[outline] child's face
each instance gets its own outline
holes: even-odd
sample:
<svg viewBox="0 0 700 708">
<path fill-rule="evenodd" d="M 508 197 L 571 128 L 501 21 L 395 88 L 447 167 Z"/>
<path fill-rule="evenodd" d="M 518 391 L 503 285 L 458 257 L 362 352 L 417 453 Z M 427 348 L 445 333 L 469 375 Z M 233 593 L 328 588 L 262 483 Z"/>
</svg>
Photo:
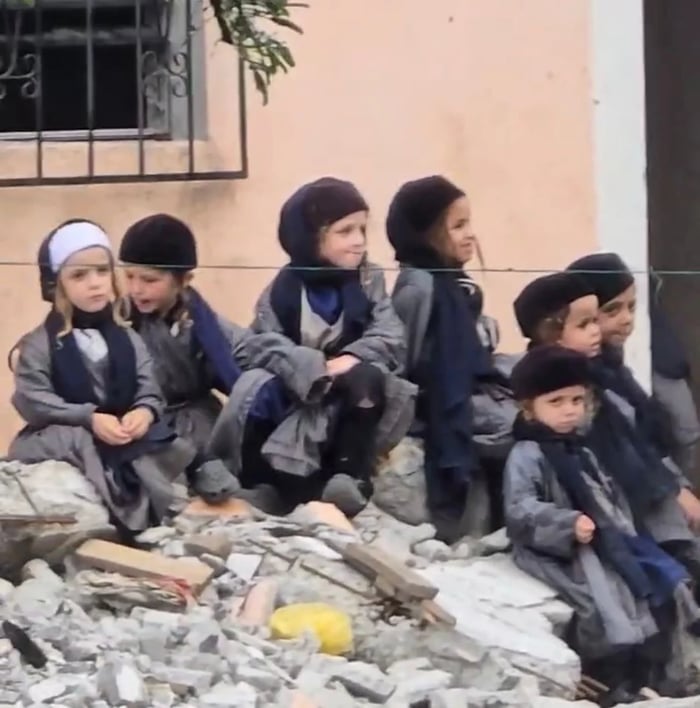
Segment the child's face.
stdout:
<svg viewBox="0 0 700 708">
<path fill-rule="evenodd" d="M 601 307 L 599 313 L 599 321 L 601 329 L 603 342 L 618 347 L 622 347 L 634 330 L 636 305 L 636 287 L 633 283 L 627 290 Z"/>
<path fill-rule="evenodd" d="M 601 345 L 601 330 L 598 321 L 598 303 L 596 295 L 588 295 L 572 302 L 569 306 L 569 312 L 564 324 L 558 343 L 562 346 L 584 354 L 589 357 L 594 357 L 600 353 Z"/>
<path fill-rule="evenodd" d="M 97 312 L 105 308 L 114 299 L 112 260 L 110 253 L 104 248 L 97 246 L 82 250 L 72 255 L 62 267 L 59 276 L 59 282 L 68 301 L 76 308 L 85 312 Z"/>
<path fill-rule="evenodd" d="M 462 196 L 451 204 L 445 212 L 444 222 L 449 238 L 453 256 L 463 265 L 470 261 L 473 257 L 476 246 L 476 237 L 472 228 L 470 203 L 466 196 Z"/>
<path fill-rule="evenodd" d="M 368 219 L 368 212 L 360 211 L 349 215 L 333 223 L 322 231 L 320 238 L 319 253 L 321 258 L 337 267 L 345 269 L 356 269 L 362 264 L 366 251 L 366 235 Z"/>
<path fill-rule="evenodd" d="M 586 387 L 578 385 L 561 389 L 539 396 L 532 401 L 530 412 L 533 418 L 556 432 L 562 434 L 570 433 L 582 425 L 585 419 L 586 411 Z"/>
<path fill-rule="evenodd" d="M 175 303 L 183 285 L 172 272 L 143 266 L 134 265 L 125 267 L 125 272 L 128 294 L 138 311 L 144 314 L 161 313 L 166 314 Z"/>
</svg>

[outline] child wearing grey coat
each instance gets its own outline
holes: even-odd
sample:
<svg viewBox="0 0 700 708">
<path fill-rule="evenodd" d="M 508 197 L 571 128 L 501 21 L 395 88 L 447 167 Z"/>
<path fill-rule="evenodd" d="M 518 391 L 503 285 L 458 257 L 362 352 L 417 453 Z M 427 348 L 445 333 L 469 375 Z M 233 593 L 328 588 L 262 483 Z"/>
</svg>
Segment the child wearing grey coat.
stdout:
<svg viewBox="0 0 700 708">
<path fill-rule="evenodd" d="M 513 560 L 522 569 L 555 589 L 576 611 L 566 638 L 582 659 L 582 671 L 610 688 L 601 705 L 631 702 L 642 687 L 661 688 L 665 678 L 665 666 L 671 658 L 672 638 L 677 625 L 697 635 L 700 628 L 700 611 L 691 595 L 686 571 L 641 528 L 623 491 L 601 466 L 580 432 L 587 414 L 588 390 L 593 381 L 588 360 L 584 355 L 552 344 L 531 349 L 513 370 L 512 386 L 522 408 L 514 426 L 515 444 L 507 461 L 504 484 L 506 525 L 513 545 Z"/>
<path fill-rule="evenodd" d="M 10 445 L 9 457 L 28 463 L 52 459 L 68 462 L 81 470 L 97 489 L 118 527 L 132 533 L 158 522 L 186 498 L 184 472 L 192 460 L 192 450 L 176 438 L 175 434 L 162 420 L 164 403 L 153 373 L 152 360 L 141 338 L 129 328 L 113 304 L 116 294 L 113 259 L 107 235 L 94 223 L 78 220 L 59 227 L 47 240 L 46 251 L 54 282 L 54 304 L 44 323 L 22 338 L 15 370 L 15 391 L 11 401 L 27 424 Z"/>
</svg>

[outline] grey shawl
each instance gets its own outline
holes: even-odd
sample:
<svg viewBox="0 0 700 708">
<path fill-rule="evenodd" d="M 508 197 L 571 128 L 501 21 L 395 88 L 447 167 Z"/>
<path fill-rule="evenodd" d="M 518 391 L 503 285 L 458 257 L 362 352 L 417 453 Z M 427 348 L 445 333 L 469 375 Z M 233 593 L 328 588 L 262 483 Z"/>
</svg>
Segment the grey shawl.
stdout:
<svg viewBox="0 0 700 708">
<path fill-rule="evenodd" d="M 700 438 L 700 423 L 698 419 L 698 414 L 690 387 L 686 379 L 670 379 L 653 371 L 652 378 L 652 390 L 655 398 L 668 417 L 674 446 L 672 453 L 673 458 L 686 476 L 692 477 L 697 486 L 699 481 L 696 468 L 697 460 L 697 445 Z"/>
<path fill-rule="evenodd" d="M 222 409 L 222 400 L 212 392 L 214 378 L 201 353 L 193 357 L 192 342 L 192 324 L 190 320 L 178 321 L 171 325 L 162 319 L 144 318 L 139 327 L 139 332 L 152 356 L 155 376 L 166 401 L 166 414 L 170 419 L 178 435 L 191 442 L 200 451 L 205 450 L 209 444 L 214 425 Z M 241 369 L 246 367 L 245 344 L 249 332 L 219 316 L 219 326 L 230 343 L 232 356 Z"/>
<path fill-rule="evenodd" d="M 251 328 L 253 335 L 246 341 L 246 354 L 250 369 L 237 384 L 215 429 L 212 439 L 212 451 L 222 457 L 235 472 L 240 471 L 240 449 L 247 414 L 261 386 L 275 376 L 280 378 L 297 403 L 292 411 L 269 437 L 262 450 L 264 456 L 274 469 L 301 477 L 309 476 L 320 469 L 322 445 L 326 442 L 329 423 L 336 411 L 324 399 L 331 382 L 326 372 L 326 360 L 322 351 L 307 346 L 297 345 L 283 335 L 281 326 L 270 304 L 270 285 L 258 299 Z M 362 285 L 373 305 L 371 322 L 363 336 L 345 348 L 344 352 L 356 356 L 363 361 L 375 365 L 385 372 L 385 409 L 378 426 L 377 445 L 379 453 L 388 452 L 406 435 L 413 418 L 416 387 L 399 376 L 405 360 L 405 349 L 402 326 L 387 295 L 383 273 L 377 266 L 368 265 L 363 269 Z M 302 317 L 302 328 L 315 320 Z M 319 333 L 307 332 L 302 334 L 312 339 Z"/>
</svg>

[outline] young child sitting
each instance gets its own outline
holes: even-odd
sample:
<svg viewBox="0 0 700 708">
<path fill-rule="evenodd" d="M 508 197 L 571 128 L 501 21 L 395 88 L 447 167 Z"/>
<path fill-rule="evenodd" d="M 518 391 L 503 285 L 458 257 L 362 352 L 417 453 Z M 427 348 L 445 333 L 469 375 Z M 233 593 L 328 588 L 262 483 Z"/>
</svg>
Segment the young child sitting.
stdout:
<svg viewBox="0 0 700 708">
<path fill-rule="evenodd" d="M 504 493 L 506 524 L 513 547 L 514 562 L 523 570 L 551 586 L 576 610 L 567 638 L 582 660 L 582 671 L 611 688 L 601 705 L 631 702 L 641 687 L 657 685 L 670 651 L 670 637 L 675 627 L 674 612 L 676 601 L 688 611 L 682 616 L 686 629 L 698 633 L 700 613 L 688 590 L 685 569 L 664 551 L 639 527 L 626 495 L 588 447 L 579 430 L 584 426 L 592 379 L 587 356 L 555 345 L 545 345 L 531 349 L 514 368 L 510 382 L 522 409 L 514 425 L 515 444 L 506 464 Z"/>
<path fill-rule="evenodd" d="M 625 493 L 637 518 L 666 550 L 685 565 L 696 583 L 700 586 L 700 563 L 696 541 L 679 502 L 683 477 L 671 460 L 663 460 L 653 442 L 647 439 L 636 424 L 633 413 L 620 395 L 611 390 L 602 356 L 602 339 L 598 316 L 597 296 L 591 283 L 577 273 L 569 271 L 538 278 L 526 286 L 514 303 L 516 317 L 524 335 L 530 339 L 530 348 L 545 344 L 559 344 L 583 354 L 591 359 L 591 374 L 595 383 L 595 395 L 587 433 L 588 443 L 609 474 L 613 475 Z"/>
<path fill-rule="evenodd" d="M 161 520 L 174 502 L 184 498 L 184 488 L 173 483 L 182 480 L 187 465 L 191 462 L 191 453 L 178 444 L 174 432 L 162 422 L 163 401 L 153 374 L 152 361 L 141 338 L 129 328 L 119 311 L 113 258 L 108 237 L 98 225 L 78 220 L 60 226 L 46 241 L 46 252 L 53 281 L 53 307 L 43 323 L 22 338 L 15 374 L 15 392 L 11 401 L 27 425 L 10 445 L 9 457 L 29 463 L 53 459 L 67 462 L 80 469 L 98 490 L 118 527 L 133 533 Z"/>
<path fill-rule="evenodd" d="M 653 376 L 652 381 L 653 397 L 648 395 L 624 363 L 624 346 L 634 329 L 636 306 L 636 289 L 634 277 L 620 257 L 613 253 L 599 253 L 581 257 L 569 266 L 570 271 L 578 271 L 595 290 L 600 306 L 599 321 L 602 337 L 602 350 L 596 371 L 600 378 L 600 384 L 620 398 L 629 408 L 629 414 L 634 420 L 640 432 L 676 472 L 682 488 L 678 499 L 691 525 L 700 531 L 700 504 L 693 494 L 687 476 L 694 471 L 694 448 L 700 436 L 700 426 L 687 379 L 689 371 L 683 354 L 657 305 L 651 306 Z"/>
<path fill-rule="evenodd" d="M 323 178 L 299 188 L 282 207 L 278 240 L 291 259 L 257 301 L 253 333 L 249 349 L 250 367 L 260 367 L 283 382 L 292 402 L 284 419 L 275 429 L 258 429 L 257 438 L 263 445 L 259 464 L 242 465 L 241 478 L 244 488 L 265 482 L 272 484 L 287 506 L 319 497 L 338 506 L 348 516 L 360 512 L 372 494 L 372 480 L 377 453 L 386 452 L 404 437 L 413 418 L 415 387 L 395 374 L 404 363 L 403 329 L 387 295 L 382 271 L 366 264 L 366 230 L 369 206 L 353 184 L 332 178 Z M 253 441 L 257 436 L 250 428 L 247 433 Z"/>
<path fill-rule="evenodd" d="M 391 203 L 387 220 L 387 233 L 401 267 L 392 296 L 393 306 L 404 324 L 408 350 L 406 376 L 419 387 L 415 423 L 410 433 L 423 440 L 425 453 L 425 474 L 429 510 L 440 537 L 451 542 L 468 531 L 472 533 L 489 533 L 488 510 L 495 528 L 502 526 L 502 469 L 507 451 L 497 449 L 505 437 L 509 448 L 515 408 L 509 394 L 497 389 L 507 384 L 507 375 L 495 370 L 494 353 L 499 340 L 496 322 L 483 314 L 483 291 L 463 269 L 479 249 L 472 225 L 470 203 L 464 191 L 442 176 L 435 175 L 408 182 L 399 189 Z M 486 528 L 475 528 L 467 503 L 477 500 L 483 486 L 480 502 L 491 501 L 491 510 L 480 508 L 475 516 L 487 517 Z"/>
<path fill-rule="evenodd" d="M 119 257 L 125 265 L 125 275 L 132 308 L 131 319 L 134 329 L 144 340 L 153 359 L 155 374 L 167 404 L 164 414 L 179 436 L 192 444 L 198 453 L 200 463 L 191 474 L 191 483 L 194 491 L 210 502 L 218 502 L 238 491 L 239 484 L 224 464 L 209 453 L 211 434 L 223 405 L 213 390 L 228 397 L 239 379 L 245 362 L 246 331 L 218 315 L 191 283 L 198 259 L 194 234 L 186 224 L 171 215 L 156 214 L 141 219 L 128 228 L 121 243 Z"/>
</svg>

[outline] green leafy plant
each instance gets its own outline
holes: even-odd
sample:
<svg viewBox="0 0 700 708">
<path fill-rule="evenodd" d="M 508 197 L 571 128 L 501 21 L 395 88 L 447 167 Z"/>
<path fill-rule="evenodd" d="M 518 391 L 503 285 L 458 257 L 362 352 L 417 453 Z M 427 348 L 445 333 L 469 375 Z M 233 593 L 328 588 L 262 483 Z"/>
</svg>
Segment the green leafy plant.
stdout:
<svg viewBox="0 0 700 708">
<path fill-rule="evenodd" d="M 236 47 L 244 64 L 252 73 L 256 88 L 262 95 L 264 104 L 268 102 L 269 94 L 269 87 L 273 77 L 281 71 L 287 73 L 295 64 L 291 51 L 285 42 L 275 36 L 274 31 L 280 27 L 300 34 L 304 32 L 291 18 L 290 9 L 308 7 L 307 3 L 284 0 L 210 0 L 214 15 L 218 23 L 223 41 Z"/>
</svg>

